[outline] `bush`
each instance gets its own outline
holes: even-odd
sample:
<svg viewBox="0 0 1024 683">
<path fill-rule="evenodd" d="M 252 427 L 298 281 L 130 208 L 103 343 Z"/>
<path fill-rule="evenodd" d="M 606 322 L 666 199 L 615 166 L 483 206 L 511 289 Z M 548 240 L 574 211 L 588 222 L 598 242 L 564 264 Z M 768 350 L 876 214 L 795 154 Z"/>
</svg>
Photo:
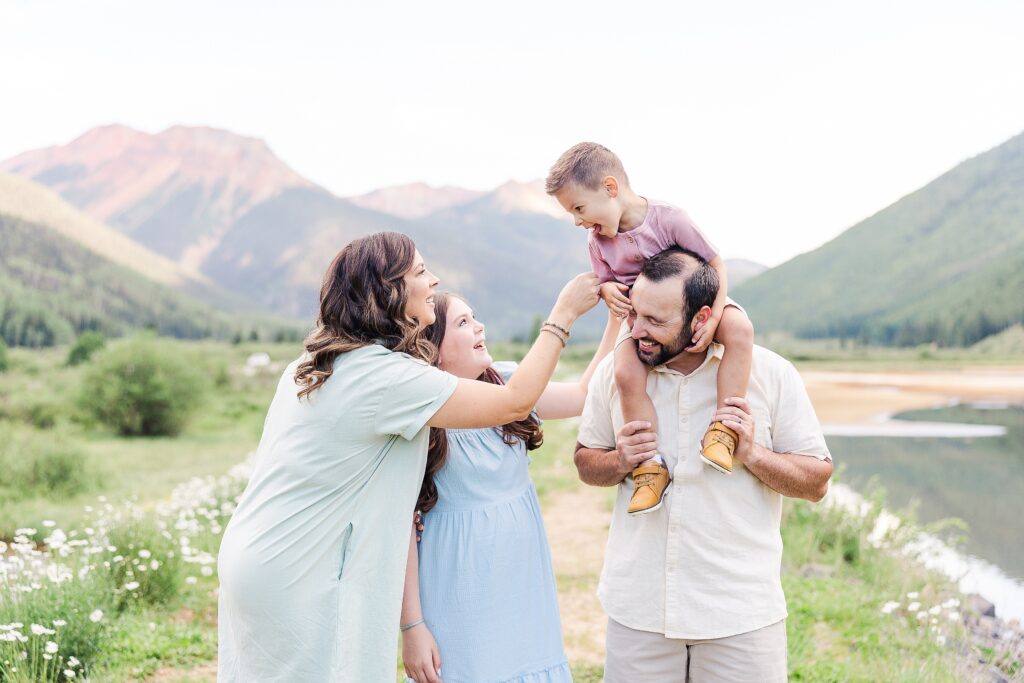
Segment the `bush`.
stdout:
<svg viewBox="0 0 1024 683">
<path fill-rule="evenodd" d="M 106 559 L 110 566 L 109 571 L 114 605 L 120 612 L 139 601 L 151 604 L 168 604 L 178 597 L 183 580 L 181 559 L 173 542 L 148 520 L 135 520 L 131 523 L 110 530 L 110 544 L 115 548 Z"/>
<path fill-rule="evenodd" d="M 201 400 L 205 387 L 204 377 L 191 363 L 172 347 L 158 344 L 149 337 L 137 339 L 119 348 L 108 350 L 94 363 L 84 379 L 80 403 L 91 416 L 124 436 L 167 436 L 179 433 Z"/>
<path fill-rule="evenodd" d="M 54 496 L 73 495 L 85 489 L 88 483 L 86 457 L 82 451 L 68 443 L 58 435 L 48 434 L 42 435 L 5 429 L 0 431 L 0 500 L 17 500 L 35 495 Z"/>
<path fill-rule="evenodd" d="M 103 335 L 98 332 L 88 331 L 80 335 L 69 353 L 67 364 L 70 366 L 78 365 L 89 360 L 93 354 L 102 349 L 105 345 L 105 339 Z"/>
<path fill-rule="evenodd" d="M 0 337 L 0 372 L 4 372 L 9 369 L 9 364 L 7 356 L 7 349 L 6 344 L 2 337 Z"/>
</svg>

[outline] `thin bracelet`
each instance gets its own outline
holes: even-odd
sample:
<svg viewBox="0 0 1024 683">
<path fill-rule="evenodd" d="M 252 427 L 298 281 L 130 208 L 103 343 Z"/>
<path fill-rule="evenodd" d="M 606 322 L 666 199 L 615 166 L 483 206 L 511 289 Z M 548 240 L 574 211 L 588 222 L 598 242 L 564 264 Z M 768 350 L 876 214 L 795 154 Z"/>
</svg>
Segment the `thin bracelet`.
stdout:
<svg viewBox="0 0 1024 683">
<path fill-rule="evenodd" d="M 548 332 L 556 336 L 561 343 L 564 349 L 567 345 L 567 341 L 557 329 L 550 327 L 546 325 L 542 325 L 540 329 L 541 332 Z"/>
<path fill-rule="evenodd" d="M 559 324 L 552 321 L 545 321 L 542 325 L 548 325 L 552 326 L 556 328 L 562 332 L 568 337 L 570 336 L 570 331 L 565 327 Z"/>
<path fill-rule="evenodd" d="M 412 628 L 425 622 L 425 618 L 421 618 L 418 620 L 405 625 L 400 626 L 400 631 L 404 632 Z"/>
</svg>

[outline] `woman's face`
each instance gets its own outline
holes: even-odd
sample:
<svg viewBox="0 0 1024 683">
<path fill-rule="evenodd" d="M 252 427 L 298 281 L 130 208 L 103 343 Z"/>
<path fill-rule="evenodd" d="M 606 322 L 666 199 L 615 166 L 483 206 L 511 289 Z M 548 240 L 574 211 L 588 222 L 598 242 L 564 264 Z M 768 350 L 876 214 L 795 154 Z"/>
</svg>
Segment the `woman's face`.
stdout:
<svg viewBox="0 0 1024 683">
<path fill-rule="evenodd" d="M 439 280 L 427 270 L 418 249 L 415 254 L 413 267 L 404 275 L 407 297 L 405 312 L 406 316 L 414 319 L 418 322 L 421 330 L 435 321 L 434 303 L 434 289 L 439 284 Z"/>
<path fill-rule="evenodd" d="M 493 362 L 485 344 L 485 326 L 473 318 L 473 312 L 467 303 L 457 297 L 451 296 L 448 303 L 445 335 L 439 348 L 438 367 L 460 378 L 477 379 Z"/>
</svg>

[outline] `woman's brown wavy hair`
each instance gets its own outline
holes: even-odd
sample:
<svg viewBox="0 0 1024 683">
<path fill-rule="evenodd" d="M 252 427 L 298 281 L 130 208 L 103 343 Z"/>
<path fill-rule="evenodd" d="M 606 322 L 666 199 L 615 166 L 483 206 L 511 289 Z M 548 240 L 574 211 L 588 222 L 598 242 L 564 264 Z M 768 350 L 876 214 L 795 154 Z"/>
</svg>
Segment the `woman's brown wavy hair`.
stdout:
<svg viewBox="0 0 1024 683">
<path fill-rule="evenodd" d="M 448 441 L 445 428 L 430 428 L 427 464 L 416 508 L 424 514 L 435 506 L 438 497 L 434 476 L 445 464 L 448 453 Z M 539 419 L 532 413 L 525 419 L 500 426 L 504 441 L 509 447 L 523 441 L 528 451 L 538 448 L 543 444 L 543 432 Z M 452 298 L 463 298 L 450 293 L 437 293 L 434 298 L 436 319 L 425 331 L 425 336 L 432 345 L 440 349 L 447 330 L 447 311 Z M 499 372 L 492 367 L 488 367 L 476 380 L 500 385 L 505 384 Z"/>
<path fill-rule="evenodd" d="M 431 363 L 436 359 L 436 346 L 428 341 L 418 322 L 405 314 L 407 295 L 404 277 L 414 264 L 416 249 L 414 242 L 404 234 L 393 232 L 380 232 L 352 241 L 339 252 L 326 272 L 321 289 L 319 313 L 314 330 L 307 336 L 304 346 L 307 356 L 297 367 L 294 381 L 303 387 L 297 394 L 301 398 L 309 396 L 329 379 L 334 369 L 334 362 L 339 355 L 377 342 L 392 351 L 403 352 Z"/>
</svg>

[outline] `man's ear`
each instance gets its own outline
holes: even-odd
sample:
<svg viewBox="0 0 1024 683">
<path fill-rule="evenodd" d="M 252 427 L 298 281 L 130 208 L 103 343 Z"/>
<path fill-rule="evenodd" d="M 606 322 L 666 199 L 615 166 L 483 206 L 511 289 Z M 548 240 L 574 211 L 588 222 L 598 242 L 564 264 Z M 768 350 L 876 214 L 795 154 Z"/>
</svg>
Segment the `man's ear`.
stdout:
<svg viewBox="0 0 1024 683">
<path fill-rule="evenodd" d="M 692 328 L 694 332 L 699 331 L 709 320 L 712 312 L 710 306 L 704 306 L 697 311 L 692 321 Z"/>
<path fill-rule="evenodd" d="M 607 176 L 602 180 L 602 184 L 611 198 L 616 198 L 619 192 L 619 185 L 617 179 L 613 176 Z"/>
</svg>

